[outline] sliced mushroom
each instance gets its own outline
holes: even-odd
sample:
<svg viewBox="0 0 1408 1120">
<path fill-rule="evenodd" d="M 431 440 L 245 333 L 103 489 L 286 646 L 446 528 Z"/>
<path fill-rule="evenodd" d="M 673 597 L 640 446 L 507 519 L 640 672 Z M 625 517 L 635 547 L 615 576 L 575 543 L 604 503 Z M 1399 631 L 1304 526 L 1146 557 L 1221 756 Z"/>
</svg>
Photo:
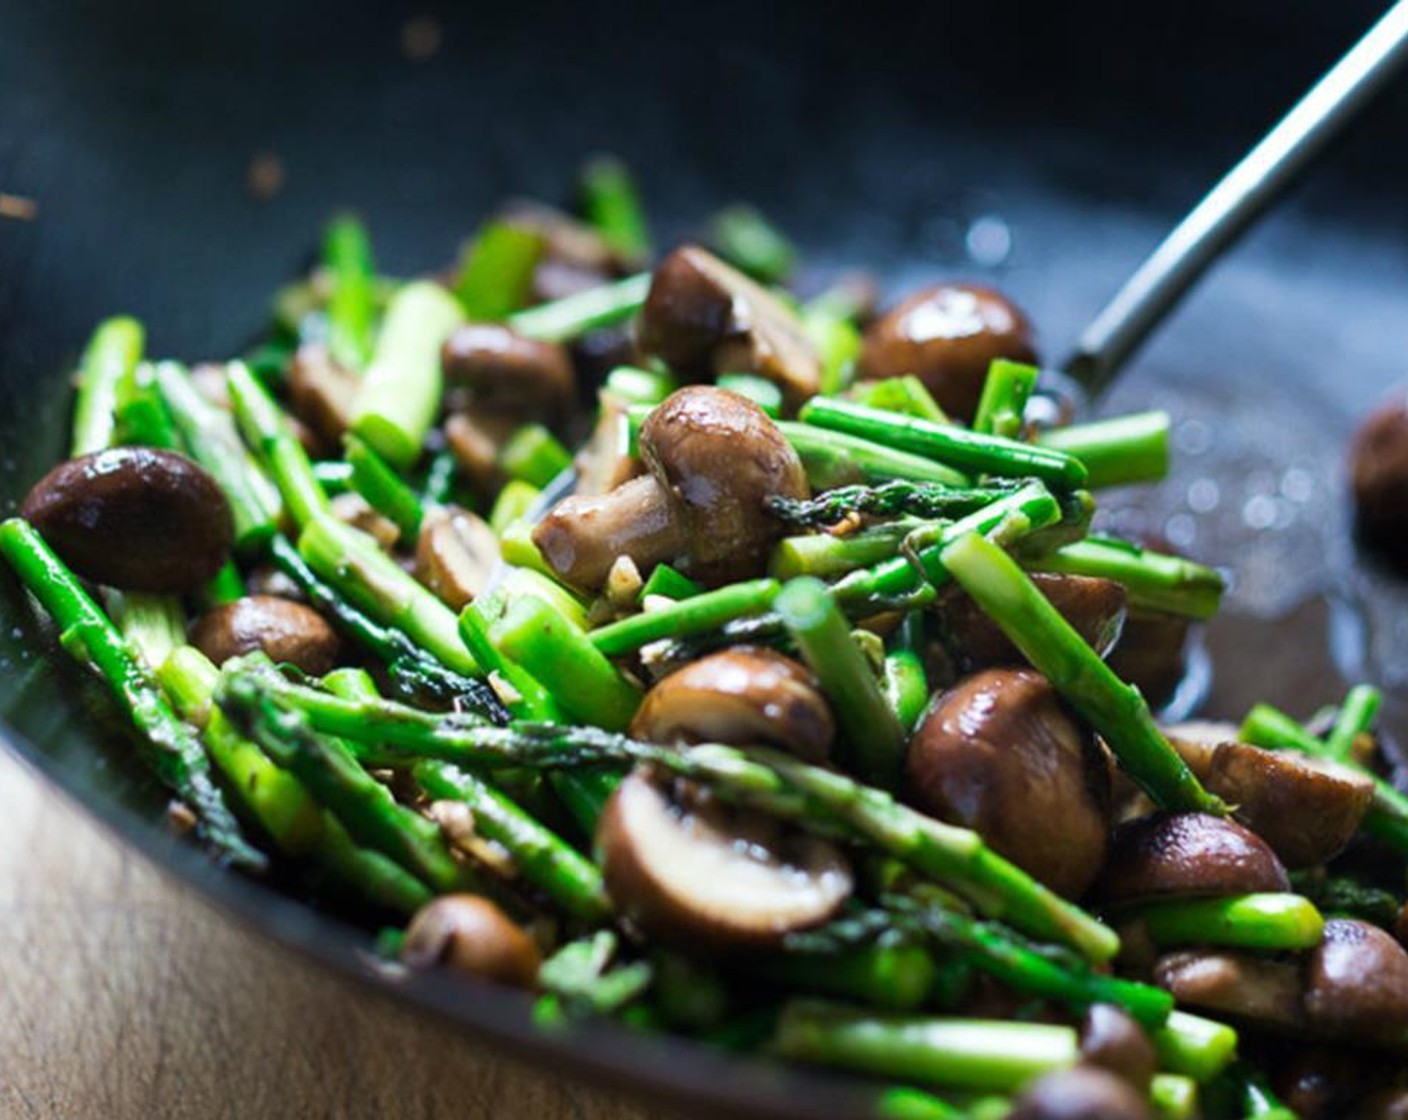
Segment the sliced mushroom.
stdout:
<svg viewBox="0 0 1408 1120">
<path fill-rule="evenodd" d="M 498 415 L 537 419 L 553 426 L 560 424 L 575 396 L 575 375 L 567 352 L 557 344 L 525 338 L 503 324 L 471 323 L 457 328 L 442 346 L 442 364 L 446 381 L 447 397 L 453 410 L 471 406 Z"/>
<path fill-rule="evenodd" d="M 513 419 L 497 417 L 474 410 L 465 410 L 451 414 L 445 421 L 444 430 L 447 442 L 461 472 L 468 482 L 481 494 L 494 494 L 506 481 L 499 465 L 499 449 L 512 432 L 515 425 Z"/>
<path fill-rule="evenodd" d="M 647 694 L 631 725 L 632 736 L 661 743 L 708 741 L 739 745 L 772 744 L 814 763 L 827 759 L 835 731 L 832 715 L 811 673 L 801 664 L 768 648 L 736 647 L 694 661 L 660 681 Z"/>
<path fill-rule="evenodd" d="M 1177 728 L 1171 730 L 1171 743 L 1207 789 L 1234 807 L 1234 816 L 1269 844 L 1287 868 L 1296 869 L 1319 866 L 1341 852 L 1355 835 L 1373 797 L 1373 783 L 1368 777 L 1343 765 L 1287 750 L 1270 751 L 1229 739 L 1214 744 L 1178 736 Z"/>
<path fill-rule="evenodd" d="M 714 255 L 694 245 L 677 249 L 657 266 L 641 316 L 638 339 L 643 352 L 660 357 L 682 378 L 711 379 L 722 372 L 754 373 L 779 385 L 790 408 L 795 408 L 819 390 L 820 360 L 798 317 L 774 295 Z"/>
<path fill-rule="evenodd" d="M 608 892 L 615 903 L 648 934 L 669 942 L 709 949 L 776 944 L 785 934 L 819 924 L 832 915 L 852 892 L 853 877 L 846 859 L 834 845 L 820 838 L 787 829 L 771 818 L 732 809 L 712 800 L 690 807 L 674 799 L 655 781 L 638 771 L 624 779 L 606 806 L 596 837 Z"/>
<path fill-rule="evenodd" d="M 260 650 L 275 662 L 293 665 L 311 676 L 322 677 L 336 664 L 339 642 L 336 634 L 322 616 L 308 606 L 275 596 L 250 595 L 208 611 L 197 619 L 190 631 L 190 641 L 218 666 L 237 656 Z"/>
<path fill-rule="evenodd" d="M 1179 1004 L 1229 1015 L 1263 1026 L 1285 1031 L 1303 1030 L 1305 1018 L 1302 1003 L 1302 984 L 1299 965 L 1293 961 L 1268 958 L 1230 951 L 1184 950 L 1167 954 L 1156 963 L 1154 970 L 1155 981 L 1175 996 Z"/>
<path fill-rule="evenodd" d="M 34 485 L 19 510 L 63 560 L 81 577 L 125 590 L 179 594 L 195 589 L 214 576 L 228 558 L 233 540 L 233 523 L 229 504 L 219 485 L 206 471 L 185 456 L 145 447 L 124 447 L 89 454 L 60 464 Z"/>
<path fill-rule="evenodd" d="M 718 585 L 759 573 L 786 527 L 769 513 L 765 503 L 769 496 L 805 497 L 809 491 L 799 458 L 775 425 L 758 406 L 739 395 L 712 387 L 694 386 L 677 391 L 651 413 L 640 432 L 639 451 L 650 472 L 597 497 L 572 496 L 559 503 L 535 530 L 534 541 L 556 573 L 567 582 L 592 590 L 600 586 L 618 556 L 628 555 L 643 573 L 664 560 L 707 585 Z"/>
<path fill-rule="evenodd" d="M 1127 595 L 1123 585 L 1109 579 L 1050 573 L 1033 573 L 1030 578 L 1061 615 L 1104 657 L 1119 641 L 1124 620 Z M 968 672 L 993 666 L 1026 664 L 1026 659 L 992 620 L 960 588 L 950 588 L 934 606 L 945 643 L 955 662 Z"/>
<path fill-rule="evenodd" d="M 1367 922 L 1350 919 L 1327 920 L 1321 944 L 1310 955 L 1306 969 L 1305 1007 L 1308 1026 L 1328 1039 L 1401 1049 L 1408 1048 L 1408 953 L 1390 934 Z"/>
<path fill-rule="evenodd" d="M 1033 670 L 989 669 L 969 677 L 938 698 L 915 731 L 907 754 L 904 793 L 915 805 L 938 818 L 976 830 L 999 852 L 1054 890 L 1071 898 L 1084 894 L 1104 861 L 1109 825 L 1109 782 L 1107 761 L 1092 734 L 1067 713 L 1049 682 Z"/>
<path fill-rule="evenodd" d="M 415 577 L 454 610 L 459 611 L 482 592 L 500 555 L 498 538 L 484 521 L 473 513 L 457 507 L 447 507 L 428 511 L 423 520 L 415 555 Z"/>
<path fill-rule="evenodd" d="M 401 534 L 397 523 L 373 508 L 360 494 L 349 491 L 335 496 L 331 502 L 331 511 L 334 517 L 372 537 L 383 550 L 390 551 L 398 544 Z"/>
<path fill-rule="evenodd" d="M 324 448 L 337 448 L 350 423 L 354 400 L 361 384 L 360 376 L 335 361 L 327 347 L 320 344 L 303 344 L 297 351 L 290 367 L 289 380 L 290 403 L 296 416 L 313 433 Z"/>
<path fill-rule="evenodd" d="M 970 423 L 977 408 L 990 363 L 997 357 L 1032 363 L 1037 362 L 1031 327 L 1025 315 L 1010 300 L 991 288 L 967 283 L 941 283 L 915 292 L 873 322 L 865 332 L 859 363 L 861 377 L 875 379 L 917 374 L 947 414 Z"/>
<path fill-rule="evenodd" d="M 1078 1066 L 1045 1074 L 1029 1086 L 1016 1098 L 1006 1120 L 1150 1120 L 1151 1114 L 1146 1098 L 1119 1077 L 1100 1069 Z"/>
<path fill-rule="evenodd" d="M 1350 452 L 1352 485 L 1355 503 L 1356 527 L 1361 540 L 1398 567 L 1408 565 L 1408 398 L 1401 391 L 1369 416 L 1354 437 Z"/>
<path fill-rule="evenodd" d="M 1118 641 L 1108 655 L 1107 662 L 1119 678 L 1136 686 L 1153 709 L 1160 710 L 1172 700 L 1188 669 L 1188 639 L 1192 623 L 1188 618 L 1163 612 L 1132 608 L 1127 611 L 1123 628 Z"/>
<path fill-rule="evenodd" d="M 442 965 L 460 973 L 489 979 L 512 986 L 531 988 L 536 982 L 541 956 L 533 940 L 491 901 L 475 895 L 456 894 L 441 896 L 426 905 L 414 916 L 407 929 L 402 948 L 402 960 L 412 968 L 421 969 Z"/>
<path fill-rule="evenodd" d="M 1285 892 L 1291 888 L 1286 870 L 1268 844 L 1245 827 L 1229 819 L 1194 812 L 1159 812 L 1118 825 L 1113 835 L 1106 864 L 1097 887 L 1097 895 L 1107 903 L 1120 903 L 1144 899 L 1230 895 L 1263 892 Z"/>
<path fill-rule="evenodd" d="M 1158 1057 L 1147 1033 L 1127 1012 L 1112 1004 L 1096 1004 L 1088 1009 L 1080 1029 L 1081 1061 L 1083 1065 L 1100 1068 L 1119 1077 L 1141 1093 L 1146 1093 L 1158 1066 Z"/>
</svg>

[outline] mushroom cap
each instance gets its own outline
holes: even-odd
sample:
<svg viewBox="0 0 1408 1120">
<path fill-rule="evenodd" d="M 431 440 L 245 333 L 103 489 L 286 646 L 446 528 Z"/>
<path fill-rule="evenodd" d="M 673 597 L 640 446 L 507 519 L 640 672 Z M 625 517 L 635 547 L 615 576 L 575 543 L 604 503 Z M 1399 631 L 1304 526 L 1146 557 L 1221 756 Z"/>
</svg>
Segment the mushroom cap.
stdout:
<svg viewBox="0 0 1408 1120">
<path fill-rule="evenodd" d="M 1355 835 L 1373 797 L 1373 783 L 1368 777 L 1346 766 L 1287 750 L 1268 751 L 1230 738 L 1212 745 L 1177 738 L 1177 728 L 1171 731 L 1173 745 L 1208 790 L 1235 807 L 1234 816 L 1270 845 L 1286 867 L 1293 869 L 1319 866 L 1341 852 Z"/>
<path fill-rule="evenodd" d="M 501 323 L 468 323 L 453 330 L 442 346 L 442 363 L 448 394 L 468 397 L 465 403 L 491 412 L 536 417 L 553 424 L 561 419 L 575 397 L 575 375 L 568 353 L 558 344 L 523 337 Z"/>
<path fill-rule="evenodd" d="M 813 763 L 827 759 L 835 732 L 833 717 L 810 671 L 797 661 L 763 647 L 735 647 L 703 657 L 668 675 L 648 691 L 629 729 L 634 737 L 660 743 L 687 742 L 717 742 L 736 745 L 763 743 L 777 746 Z"/>
<path fill-rule="evenodd" d="M 1371 413 L 1354 436 L 1350 452 L 1351 481 L 1355 502 L 1357 528 L 1362 538 L 1396 564 L 1408 563 L 1408 397 L 1400 390 L 1394 397 Z"/>
<path fill-rule="evenodd" d="M 327 346 L 317 343 L 306 343 L 298 348 L 291 363 L 289 375 L 289 398 L 293 413 L 317 438 L 324 448 L 336 448 L 350 425 L 354 399 L 360 388 L 361 378 L 335 361 Z"/>
<path fill-rule="evenodd" d="M 34 485 L 19 510 L 67 565 L 83 578 L 125 590 L 175 594 L 195 590 L 215 575 L 229 555 L 234 534 L 231 510 L 222 489 L 205 470 L 181 454 L 144 447 L 121 447 L 89 454 L 61 463 Z"/>
<path fill-rule="evenodd" d="M 230 659 L 259 649 L 276 663 L 293 665 L 310 676 L 321 677 L 335 666 L 339 645 L 337 634 L 318 612 L 301 603 L 270 595 L 250 595 L 207 611 L 196 620 L 190 631 L 190 642 L 218 666 Z"/>
<path fill-rule="evenodd" d="M 1008 1120 L 1150 1120 L 1151 1115 L 1146 1099 L 1124 1080 L 1102 1069 L 1077 1066 L 1046 1074 L 1031 1084 L 1016 1098 L 1012 1110 L 1007 1114 Z"/>
<path fill-rule="evenodd" d="M 730 808 L 710 799 L 690 807 L 672 798 L 656 781 L 638 769 L 623 780 L 608 802 L 595 836 L 609 896 L 644 932 L 667 942 L 705 949 L 774 945 L 787 933 L 817 925 L 831 916 L 852 892 L 853 878 L 848 862 L 836 846 L 820 838 L 781 826 L 771 818 Z"/>
<path fill-rule="evenodd" d="M 989 669 L 971 676 L 937 698 L 912 736 L 906 762 L 905 795 L 915 806 L 941 819 L 977 830 L 994 849 L 1061 894 L 1074 898 L 1084 893 L 1104 862 L 1109 824 L 1109 782 L 1107 761 L 1091 733 L 1072 718 L 1047 680 L 1031 669 Z"/>
<path fill-rule="evenodd" d="M 1104 578 L 1052 573 L 1032 573 L 1030 577 L 1040 591 L 1085 640 L 1103 656 L 1119 641 L 1125 617 L 1127 594 L 1123 584 Z M 1002 665 L 1026 665 L 1027 660 L 991 618 L 981 610 L 966 592 L 953 586 L 943 594 L 932 609 L 936 613 L 945 644 L 954 660 L 967 671 Z"/>
<path fill-rule="evenodd" d="M 640 456 L 671 499 L 686 547 L 675 566 L 704 583 L 717 585 L 754 575 L 763 569 L 773 545 L 786 533 L 786 525 L 771 515 L 765 502 L 771 497 L 805 498 L 811 493 L 799 457 L 771 419 L 755 403 L 737 394 L 709 386 L 691 386 L 678 390 L 650 413 L 639 434 Z"/>
<path fill-rule="evenodd" d="M 1326 922 L 1321 944 L 1310 955 L 1306 965 L 1304 1003 L 1310 1029 L 1329 1038 L 1399 1049 L 1408 1048 L 1408 953 L 1390 934 L 1367 922 L 1351 919 L 1332 919 Z"/>
<path fill-rule="evenodd" d="M 878 379 L 911 374 L 917 375 L 948 414 L 965 422 L 972 422 L 991 361 L 997 357 L 1036 364 L 1037 360 L 1031 325 L 1021 310 L 998 291 L 978 284 L 947 282 L 920 289 L 880 316 L 865 330 L 858 368 L 863 378 Z"/>
<path fill-rule="evenodd" d="M 1120 824 L 1115 830 L 1095 894 L 1107 903 L 1120 903 L 1145 899 L 1229 895 L 1263 892 L 1285 892 L 1291 888 L 1286 870 L 1269 845 L 1247 828 L 1231 820 L 1194 812 L 1158 812 Z"/>
<path fill-rule="evenodd" d="M 500 555 L 499 540 L 490 527 L 476 515 L 457 506 L 427 511 L 423 519 L 415 555 L 415 577 L 454 610 L 459 611 L 482 592 Z"/>
<path fill-rule="evenodd" d="M 1300 1031 L 1305 1026 L 1300 969 L 1297 963 L 1231 951 L 1198 949 L 1172 952 L 1160 958 L 1153 968 L 1155 982 L 1175 996 L 1179 1004 L 1222 1013 L 1282 1031 Z"/>
<path fill-rule="evenodd" d="M 529 988 L 535 984 L 541 960 L 540 952 L 531 938 L 488 899 L 471 894 L 450 894 L 436 898 L 419 910 L 408 925 L 402 948 L 402 959 L 410 967 L 420 969 L 443 965 L 458 973 L 486 978 L 508 985 Z"/>
<path fill-rule="evenodd" d="M 736 269 L 700 247 L 691 245 L 676 249 L 656 267 L 639 323 L 639 343 L 643 352 L 660 356 L 681 378 L 710 379 L 724 372 L 750 372 L 777 383 L 790 407 L 794 409 L 820 389 L 820 359 L 797 316 L 775 296 Z"/>
<path fill-rule="evenodd" d="M 1080 1028 L 1081 1060 L 1083 1064 L 1103 1069 L 1119 1077 L 1141 1093 L 1146 1093 L 1159 1064 L 1158 1056 L 1147 1033 L 1127 1012 L 1114 1004 L 1095 1004 L 1088 1009 Z"/>
</svg>

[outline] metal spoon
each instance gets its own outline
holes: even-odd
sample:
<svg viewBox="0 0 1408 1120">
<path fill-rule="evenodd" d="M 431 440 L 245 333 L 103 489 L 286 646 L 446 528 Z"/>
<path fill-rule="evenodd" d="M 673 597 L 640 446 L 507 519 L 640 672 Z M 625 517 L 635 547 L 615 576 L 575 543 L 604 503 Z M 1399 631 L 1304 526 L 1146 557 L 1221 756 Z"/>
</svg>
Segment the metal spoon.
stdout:
<svg viewBox="0 0 1408 1120">
<path fill-rule="evenodd" d="M 1375 97 L 1408 61 L 1408 0 L 1399 0 L 1303 97 L 1164 239 L 1083 332 L 1074 351 L 1062 368 L 1092 397 L 1098 396 L 1216 258 L 1247 230 Z"/>
</svg>

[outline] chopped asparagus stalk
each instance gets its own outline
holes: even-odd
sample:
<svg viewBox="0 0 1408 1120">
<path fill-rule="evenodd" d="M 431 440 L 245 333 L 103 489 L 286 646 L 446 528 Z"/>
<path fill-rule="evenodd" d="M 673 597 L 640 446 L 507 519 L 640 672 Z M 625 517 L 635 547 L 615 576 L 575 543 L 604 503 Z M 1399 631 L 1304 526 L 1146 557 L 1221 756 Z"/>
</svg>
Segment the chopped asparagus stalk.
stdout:
<svg viewBox="0 0 1408 1120">
<path fill-rule="evenodd" d="M 413 543 L 418 539 L 425 511 L 418 496 L 387 462 L 362 440 L 355 436 L 347 436 L 346 441 L 346 458 L 351 467 L 351 486 L 373 508 L 397 525 L 404 541 Z"/>
<path fill-rule="evenodd" d="M 1154 1045 L 1161 1069 L 1189 1077 L 1201 1084 L 1209 1081 L 1223 1072 L 1236 1056 L 1239 1037 L 1233 1028 L 1217 1021 L 1174 1009 L 1163 1024 L 1149 1029 L 1149 1036 Z"/>
<path fill-rule="evenodd" d="M 1040 371 L 1034 366 L 999 358 L 993 360 L 989 368 L 972 426 L 974 431 L 1010 439 L 1021 438 L 1026 404 L 1037 383 Z"/>
<path fill-rule="evenodd" d="M 643 273 L 516 313 L 509 317 L 509 326 L 524 336 L 550 342 L 567 342 L 592 330 L 617 324 L 635 315 L 644 303 L 651 281 L 650 273 Z"/>
<path fill-rule="evenodd" d="M 377 307 L 375 271 L 369 237 L 365 228 L 356 215 L 344 214 L 333 219 L 326 228 L 323 244 L 323 262 L 331 281 L 327 312 L 329 343 L 333 358 L 350 369 L 363 370 L 371 357 Z"/>
<path fill-rule="evenodd" d="M 862 383 L 852 390 L 852 397 L 859 403 L 871 408 L 919 418 L 942 424 L 952 423 L 919 378 L 911 374 Z"/>
<path fill-rule="evenodd" d="M 468 318 L 480 322 L 494 322 L 506 319 L 528 303 L 534 275 L 546 247 L 545 239 L 540 232 L 511 221 L 499 221 L 486 224 L 465 251 L 453 291 Z"/>
<path fill-rule="evenodd" d="M 723 258 L 762 283 L 782 284 L 791 273 L 796 257 L 795 250 L 781 233 L 755 208 L 740 204 L 721 211 L 710 224 L 709 240 Z"/>
<path fill-rule="evenodd" d="M 589 636 L 593 646 L 609 657 L 621 657 L 662 638 L 678 638 L 711 631 L 734 619 L 762 613 L 770 608 L 782 585 L 773 579 L 761 579 L 734 584 L 688 597 L 668 607 L 635 615 L 592 631 Z"/>
<path fill-rule="evenodd" d="M 588 161 L 581 173 L 582 206 L 587 217 L 614 250 L 627 258 L 643 258 L 650 253 L 650 240 L 645 217 L 631 172 L 622 161 L 608 156 L 598 156 Z"/>
<path fill-rule="evenodd" d="M 571 467 L 572 459 L 570 454 L 546 427 L 540 424 L 529 424 L 518 429 L 504 445 L 500 453 L 500 466 L 511 479 L 520 480 L 540 489 L 546 486 L 563 471 Z"/>
<path fill-rule="evenodd" d="M 257 451 L 272 477 L 289 515 L 295 525 L 301 527 L 330 509 L 329 498 L 318 481 L 306 452 L 296 436 L 288 419 L 243 362 L 233 362 L 226 367 L 226 383 L 236 418 L 247 442 Z"/>
<path fill-rule="evenodd" d="M 1183 899 L 1145 904 L 1119 915 L 1141 921 L 1158 947 L 1201 946 L 1221 946 L 1270 951 L 1294 951 L 1312 948 L 1320 943 L 1324 920 L 1314 904 L 1300 895 L 1284 893 L 1265 893 L 1206 899 Z"/>
<path fill-rule="evenodd" d="M 767 504 L 773 515 L 791 524 L 802 526 L 818 526 L 834 524 L 852 513 L 883 517 L 909 516 L 927 518 L 953 518 L 966 516 L 1015 491 L 1015 485 L 983 487 L 954 487 L 941 484 L 895 480 L 875 486 L 857 486 L 839 487 L 811 499 L 772 498 Z"/>
<path fill-rule="evenodd" d="M 1131 606 L 1201 619 L 1211 617 L 1218 610 L 1226 582 L 1215 570 L 1186 559 L 1149 550 L 1112 538 L 1091 537 L 1051 551 L 1046 551 L 1023 563 L 1034 570 L 1111 579 L 1125 585 Z"/>
<path fill-rule="evenodd" d="M 78 372 L 78 392 L 75 408 L 70 456 L 77 457 L 111 447 L 116 441 L 117 412 L 120 388 L 125 380 L 131 378 L 142 356 L 145 336 L 141 323 L 131 317 L 119 316 L 101 322 L 84 350 Z"/>
<path fill-rule="evenodd" d="M 1327 754 L 1332 759 L 1342 762 L 1352 760 L 1355 740 L 1372 729 L 1383 699 L 1381 691 L 1369 685 L 1357 685 L 1348 692 L 1338 714 L 1335 722 L 1325 741 Z"/>
<path fill-rule="evenodd" d="M 1084 484 L 1093 489 L 1162 479 L 1168 472 L 1170 418 L 1165 411 L 1151 411 L 1044 431 L 1038 441 L 1040 446 L 1065 453 L 1080 461 L 1090 475 Z"/>
</svg>

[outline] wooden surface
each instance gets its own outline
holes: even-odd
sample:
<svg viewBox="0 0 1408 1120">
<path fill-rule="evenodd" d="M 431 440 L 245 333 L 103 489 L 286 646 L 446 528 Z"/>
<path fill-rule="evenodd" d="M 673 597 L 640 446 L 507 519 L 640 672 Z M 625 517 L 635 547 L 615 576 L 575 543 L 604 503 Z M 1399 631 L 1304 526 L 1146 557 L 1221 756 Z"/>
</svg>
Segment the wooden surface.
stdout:
<svg viewBox="0 0 1408 1120">
<path fill-rule="evenodd" d="M 239 929 L 127 852 L 0 750 L 0 1116 L 10 1120 L 159 1120 L 170 1117 L 418 1120 L 512 1117 L 583 1120 L 645 1120 L 647 1109 L 504 1060 L 380 1000 L 363 999 L 355 989 Z"/>
</svg>

